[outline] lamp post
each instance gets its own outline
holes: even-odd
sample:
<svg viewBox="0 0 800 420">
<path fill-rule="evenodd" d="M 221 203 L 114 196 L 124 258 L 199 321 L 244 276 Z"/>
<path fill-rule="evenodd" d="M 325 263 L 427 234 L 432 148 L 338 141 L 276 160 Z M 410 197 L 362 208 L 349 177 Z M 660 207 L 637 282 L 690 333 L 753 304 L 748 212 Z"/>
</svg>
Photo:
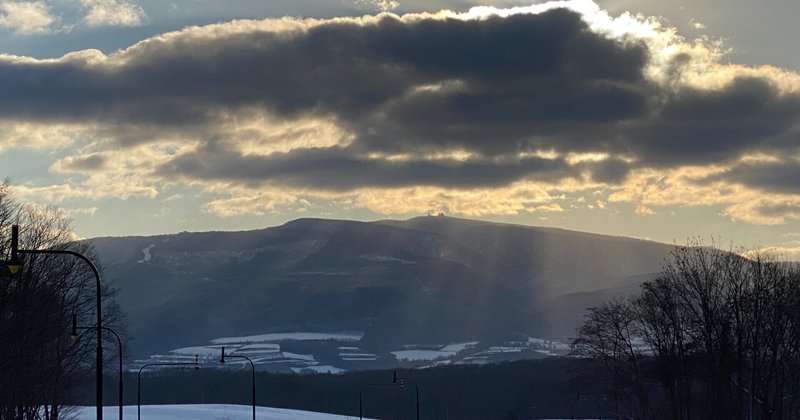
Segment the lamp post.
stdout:
<svg viewBox="0 0 800 420">
<path fill-rule="evenodd" d="M 151 363 L 142 365 L 139 370 L 137 374 L 137 419 L 140 420 L 141 418 L 141 374 L 144 369 L 151 366 L 184 366 L 191 365 L 195 367 L 195 369 L 199 369 L 199 355 L 195 354 L 195 362 L 173 362 Z"/>
<path fill-rule="evenodd" d="M 407 381 L 412 383 L 415 387 L 416 405 L 416 419 L 419 420 L 420 416 L 419 401 L 419 388 L 416 382 L 408 378 L 398 377 L 395 370 L 393 373 L 393 384 L 398 384 L 402 387 L 404 387 L 404 383 Z"/>
<path fill-rule="evenodd" d="M 12 225 L 11 251 L 11 255 L 9 260 L 0 262 L 0 265 L 3 265 L 7 267 L 12 275 L 16 274 L 21 268 L 21 262 L 18 255 L 18 229 L 16 225 Z"/>
<path fill-rule="evenodd" d="M 29 250 L 19 249 L 18 243 L 19 233 L 19 229 L 18 225 L 12 225 L 11 258 L 7 264 L 12 274 L 18 273 L 22 265 L 18 254 L 70 255 L 76 257 L 86 263 L 91 269 L 94 275 L 96 282 L 96 302 L 97 324 L 96 328 L 97 334 L 96 369 L 96 404 L 97 420 L 103 420 L 103 359 L 102 336 L 102 319 L 101 280 L 99 272 L 93 262 L 82 254 L 75 251 L 67 250 Z"/>
<path fill-rule="evenodd" d="M 102 330 L 110 332 L 115 336 L 118 342 L 119 356 L 119 375 L 118 390 L 119 394 L 118 398 L 119 406 L 119 420 L 123 420 L 123 346 L 122 341 L 118 333 L 110 327 L 102 327 Z M 77 332 L 77 330 L 90 330 L 95 328 L 93 327 L 77 327 L 77 314 L 72 314 L 72 331 L 70 337 L 73 341 L 77 341 L 80 337 Z"/>
<path fill-rule="evenodd" d="M 225 358 L 238 358 L 247 360 L 250 363 L 252 375 L 252 416 L 253 420 L 257 419 L 256 418 L 256 398 L 255 375 L 255 371 L 254 364 L 251 359 L 245 356 L 241 355 L 225 355 L 225 348 L 223 345 L 221 354 L 220 363 L 225 364 Z"/>
</svg>

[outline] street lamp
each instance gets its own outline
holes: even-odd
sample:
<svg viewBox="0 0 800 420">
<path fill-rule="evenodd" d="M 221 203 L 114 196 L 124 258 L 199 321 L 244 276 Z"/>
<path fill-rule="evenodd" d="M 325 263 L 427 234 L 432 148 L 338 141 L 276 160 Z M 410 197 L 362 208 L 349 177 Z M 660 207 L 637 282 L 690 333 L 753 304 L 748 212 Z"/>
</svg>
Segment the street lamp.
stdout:
<svg viewBox="0 0 800 420">
<path fill-rule="evenodd" d="M 223 345 L 221 354 L 220 363 L 224 364 L 226 358 L 237 358 L 246 359 L 250 363 L 252 374 L 252 416 L 253 420 L 257 419 L 256 418 L 256 398 L 255 375 L 255 371 L 254 364 L 251 359 L 245 356 L 241 355 L 225 355 L 225 348 Z"/>
<path fill-rule="evenodd" d="M 141 374 L 144 369 L 151 366 L 180 366 L 193 365 L 195 369 L 199 369 L 199 355 L 195 354 L 195 362 L 173 362 L 151 363 L 142 365 L 139 370 L 137 376 L 137 419 L 140 420 L 141 416 Z"/>
<path fill-rule="evenodd" d="M 416 382 L 408 378 L 398 377 L 395 370 L 393 373 L 393 384 L 399 384 L 403 388 L 406 381 L 411 382 L 415 386 L 416 404 L 416 419 L 419 420 L 420 416 L 419 401 L 419 388 Z"/>
<path fill-rule="evenodd" d="M 6 266 L 12 275 L 16 274 L 21 268 L 21 262 L 18 255 L 18 229 L 16 225 L 12 225 L 12 229 L 11 252 L 11 258 L 7 261 L 3 261 L 2 264 Z"/>
<path fill-rule="evenodd" d="M 27 250 L 19 249 L 18 243 L 19 233 L 19 229 L 18 225 L 12 225 L 11 258 L 6 264 L 13 275 L 21 269 L 22 264 L 18 254 L 70 255 L 76 257 L 86 263 L 91 269 L 94 275 L 96 282 L 97 343 L 96 360 L 96 402 L 97 420 L 103 420 L 103 359 L 102 336 L 102 319 L 101 280 L 99 272 L 93 262 L 82 254 L 71 250 Z"/>
<path fill-rule="evenodd" d="M 103 330 L 111 332 L 116 338 L 118 342 L 119 356 L 119 381 L 118 385 L 119 395 L 118 399 L 119 403 L 119 419 L 123 420 L 123 346 L 122 341 L 118 333 L 111 328 L 107 327 L 102 327 Z M 77 314 L 72 314 L 72 330 L 70 336 L 73 342 L 77 341 L 80 337 L 77 331 L 78 329 L 87 330 L 95 329 L 92 327 L 77 327 Z"/>
</svg>

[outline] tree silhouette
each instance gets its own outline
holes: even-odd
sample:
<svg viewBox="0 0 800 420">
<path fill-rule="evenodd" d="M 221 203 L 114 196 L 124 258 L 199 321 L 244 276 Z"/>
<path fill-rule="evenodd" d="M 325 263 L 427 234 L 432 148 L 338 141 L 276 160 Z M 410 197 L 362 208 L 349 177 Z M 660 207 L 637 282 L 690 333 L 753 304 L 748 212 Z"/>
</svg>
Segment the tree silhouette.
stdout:
<svg viewBox="0 0 800 420">
<path fill-rule="evenodd" d="M 87 377 L 86 372 L 92 369 L 95 349 L 92 340 L 70 340 L 71 314 L 76 314 L 82 325 L 91 325 L 94 318 L 96 293 L 94 277 L 87 267 L 77 259 L 58 256 L 32 254 L 24 256 L 22 270 L 13 276 L 5 267 L 0 268 L 0 373 L 0 419 L 58 419 L 62 405 Z M 77 251 L 96 260 L 89 244 L 77 241 L 64 214 L 55 208 L 20 204 L 11 194 L 8 181 L 0 183 L 0 258 L 8 259 L 10 225 L 20 224 L 20 247 L 26 249 L 68 249 Z M 111 299 L 113 290 L 103 288 L 105 321 L 116 329 L 121 328 L 122 314 Z"/>
</svg>

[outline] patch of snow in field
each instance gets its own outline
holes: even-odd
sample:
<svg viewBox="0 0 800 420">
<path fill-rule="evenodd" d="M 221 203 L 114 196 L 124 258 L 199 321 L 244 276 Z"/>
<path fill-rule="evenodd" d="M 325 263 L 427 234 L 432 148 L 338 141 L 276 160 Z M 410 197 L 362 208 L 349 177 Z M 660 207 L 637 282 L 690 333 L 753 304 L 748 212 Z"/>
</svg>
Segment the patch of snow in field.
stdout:
<svg viewBox="0 0 800 420">
<path fill-rule="evenodd" d="M 259 344 L 253 344 L 247 345 L 240 347 L 240 350 L 245 351 L 243 350 L 251 351 L 249 350 L 264 349 L 272 349 L 278 351 L 280 350 L 280 344 L 272 343 L 261 343 Z"/>
<path fill-rule="evenodd" d="M 447 352 L 436 350 L 401 350 L 391 352 L 397 360 L 416 361 L 425 361 L 454 356 L 455 352 Z"/>
<path fill-rule="evenodd" d="M 273 352 L 275 353 L 258 354 L 250 356 L 255 364 L 264 363 L 268 363 L 268 361 L 279 359 L 285 359 L 281 352 Z"/>
<path fill-rule="evenodd" d="M 292 367 L 291 370 L 295 373 L 305 373 L 311 371 L 314 373 L 320 373 L 341 374 L 347 371 L 346 370 L 329 365 L 311 365 L 313 366 L 299 367 Z"/>
<path fill-rule="evenodd" d="M 247 420 L 252 418 L 252 406 L 240 405 L 207 404 L 203 405 L 143 405 L 140 410 L 143 418 L 166 420 Z M 325 413 L 256 406 L 256 417 L 261 420 L 291 420 L 295 419 L 316 420 L 343 420 L 351 417 Z M 96 415 L 95 407 L 77 407 L 75 414 L 75 420 L 94 420 Z M 106 406 L 103 411 L 105 418 L 117 420 L 118 406 Z M 137 417 L 137 406 L 125 406 L 123 416 L 133 419 Z"/>
<path fill-rule="evenodd" d="M 150 261 L 152 258 L 150 251 L 155 245 L 156 244 L 150 244 L 150 245 L 143 249 L 142 251 L 144 255 L 143 259 L 142 259 L 136 262 L 138 263 L 142 263 Z"/>
<path fill-rule="evenodd" d="M 258 356 L 269 355 L 280 354 L 280 350 L 274 349 L 262 349 L 258 350 L 241 350 L 236 352 L 237 355 L 253 355 Z"/>
<path fill-rule="evenodd" d="M 533 346 L 553 350 L 570 350 L 570 345 L 565 343 L 549 340 L 539 338 L 529 337 L 528 339 L 528 343 Z"/>
<path fill-rule="evenodd" d="M 212 343 L 217 344 L 240 343 L 253 343 L 277 341 L 303 341 L 326 340 L 331 340 L 349 342 L 356 342 L 361 340 L 364 334 L 363 332 L 335 333 L 296 332 L 289 333 L 275 333 L 238 337 L 224 337 L 211 340 Z"/>
<path fill-rule="evenodd" d="M 196 347 L 187 347 L 171 350 L 171 353 L 176 354 L 193 356 L 194 354 L 205 356 L 218 355 L 222 354 L 220 348 L 209 347 L 201 346 Z"/>
<path fill-rule="evenodd" d="M 377 360 L 377 355 L 367 352 L 363 350 L 358 347 L 349 347 L 343 346 L 338 348 L 339 352 L 339 356 L 342 360 L 347 361 L 372 361 Z"/>
<path fill-rule="evenodd" d="M 283 356 L 289 359 L 308 361 L 312 362 L 315 361 L 314 355 L 301 354 L 297 354 L 289 352 L 282 352 Z"/>
<path fill-rule="evenodd" d="M 256 364 L 284 364 L 295 365 L 308 366 L 313 365 L 317 361 L 311 362 L 302 361 L 295 359 L 277 358 L 273 360 L 267 360 L 265 359 L 260 361 Z"/>
<path fill-rule="evenodd" d="M 478 344 L 477 340 L 472 342 L 455 343 L 444 346 L 439 351 L 458 353 L 465 350 L 474 347 Z"/>
<path fill-rule="evenodd" d="M 503 346 L 493 346 L 488 348 L 488 349 L 481 353 L 493 354 L 500 353 L 514 353 L 521 352 L 527 349 L 519 347 Z"/>
</svg>

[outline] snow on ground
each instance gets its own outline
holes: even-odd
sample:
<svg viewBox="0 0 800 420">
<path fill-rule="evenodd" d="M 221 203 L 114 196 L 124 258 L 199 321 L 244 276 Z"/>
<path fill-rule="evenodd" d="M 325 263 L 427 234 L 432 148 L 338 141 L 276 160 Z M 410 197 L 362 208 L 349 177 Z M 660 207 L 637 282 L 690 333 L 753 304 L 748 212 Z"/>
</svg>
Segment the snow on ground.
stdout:
<svg viewBox="0 0 800 420">
<path fill-rule="evenodd" d="M 526 347 L 508 346 L 491 346 L 486 350 L 478 354 L 483 354 L 483 353 L 487 354 L 508 353 L 517 353 L 526 350 Z"/>
<path fill-rule="evenodd" d="M 234 352 L 237 355 L 242 355 L 249 356 L 253 355 L 258 356 L 271 355 L 271 356 L 275 355 L 279 355 L 282 353 L 278 350 L 274 349 L 259 349 L 257 350 L 242 350 Z"/>
<path fill-rule="evenodd" d="M 152 258 L 150 251 L 155 245 L 156 244 L 150 244 L 150 245 L 143 249 L 142 251 L 144 256 L 141 260 L 137 261 L 137 263 L 142 263 L 150 261 Z"/>
<path fill-rule="evenodd" d="M 445 352 L 437 350 L 402 350 L 390 352 L 399 360 L 416 361 L 433 360 L 439 358 L 450 357 L 454 355 L 454 352 Z"/>
<path fill-rule="evenodd" d="M 199 346 L 195 347 L 187 347 L 171 350 L 171 353 L 175 354 L 188 355 L 192 356 L 196 354 L 202 356 L 210 356 L 214 355 L 219 356 L 221 352 L 220 348 L 207 347 L 203 346 Z"/>
<path fill-rule="evenodd" d="M 211 340 L 212 343 L 217 344 L 240 343 L 252 343 L 276 341 L 296 341 L 319 340 L 330 340 L 350 342 L 356 342 L 361 340 L 364 332 L 336 333 L 295 332 L 294 332 L 288 333 L 276 333 L 237 337 L 224 337 Z"/>
<path fill-rule="evenodd" d="M 367 352 L 363 350 L 358 347 L 346 346 L 338 346 L 339 353 L 339 357 L 344 361 L 373 361 L 377 360 L 377 355 L 372 353 Z"/>
<path fill-rule="evenodd" d="M 248 350 L 246 351 L 261 349 L 271 349 L 277 351 L 281 350 L 280 349 L 280 345 L 275 343 L 262 343 L 258 344 L 254 344 L 246 345 L 241 347 L 240 350 Z"/>
<path fill-rule="evenodd" d="M 248 420 L 252 418 L 252 406 L 212 404 L 204 405 L 142 405 L 141 410 L 141 418 L 151 420 Z M 339 420 L 350 419 L 354 417 L 323 413 L 296 410 L 265 407 L 256 407 L 256 418 L 260 420 L 291 420 L 295 419 L 314 420 Z M 96 415 L 96 407 L 77 407 L 75 420 L 94 420 Z M 114 420 L 118 419 L 118 406 L 105 406 L 103 414 L 105 419 Z M 125 406 L 123 415 L 129 419 L 137 419 L 137 406 Z"/>
<path fill-rule="evenodd" d="M 424 361 L 453 357 L 458 353 L 473 347 L 478 344 L 477 340 L 472 342 L 454 343 L 443 346 L 436 350 L 432 349 L 418 348 L 423 346 L 415 344 L 413 345 L 406 345 L 407 350 L 400 350 L 391 352 L 397 360 L 416 361 Z M 433 347 L 437 348 L 438 346 Z"/>
<path fill-rule="evenodd" d="M 305 373 L 309 371 L 316 373 L 321 373 L 340 374 L 346 372 L 346 370 L 329 365 L 312 365 L 304 367 L 291 367 L 291 370 L 295 373 Z"/>
<path fill-rule="evenodd" d="M 447 345 L 440 349 L 441 351 L 448 352 L 452 352 L 457 353 L 476 346 L 478 343 L 478 341 L 473 341 L 471 342 L 455 343 Z"/>
<path fill-rule="evenodd" d="M 529 337 L 528 342 L 530 345 L 545 349 L 554 350 L 562 350 L 567 351 L 571 349 L 569 344 L 556 341 L 552 340 L 548 340 L 539 338 Z"/>
</svg>

